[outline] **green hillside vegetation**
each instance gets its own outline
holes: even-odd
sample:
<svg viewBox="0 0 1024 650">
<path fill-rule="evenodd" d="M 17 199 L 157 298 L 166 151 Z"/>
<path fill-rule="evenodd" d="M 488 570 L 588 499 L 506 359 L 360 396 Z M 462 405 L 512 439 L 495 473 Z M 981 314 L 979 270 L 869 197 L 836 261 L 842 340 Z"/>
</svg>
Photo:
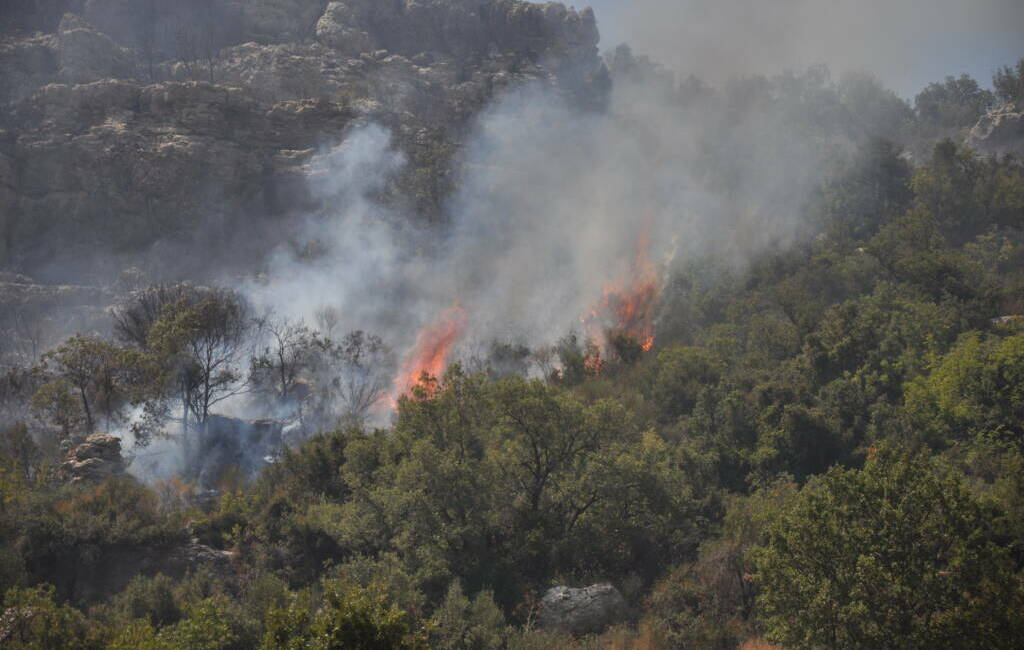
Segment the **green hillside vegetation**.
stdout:
<svg viewBox="0 0 1024 650">
<path fill-rule="evenodd" d="M 698 258 L 672 269 L 661 296 L 656 347 L 647 353 L 620 332 L 598 366 L 593 345 L 569 335 L 552 352 L 562 369 L 541 380 L 506 371 L 508 359 L 532 353 L 498 347 L 489 363 L 455 365 L 400 400 L 393 428 L 371 431 L 356 418 L 289 449 L 253 481 L 227 471 L 215 496 L 201 499 L 184 479 L 145 485 L 125 475 L 68 486 L 58 479 L 61 441 L 140 406 L 149 425 L 182 415 L 203 422 L 234 379 L 205 352 L 231 353 L 245 308 L 228 290 L 179 294 L 132 331 L 111 341 L 79 336 L 50 352 L 40 367 L 10 370 L 3 380 L 4 404 L 31 398 L 30 417 L 0 434 L 0 648 L 372 649 L 736 648 L 755 638 L 787 648 L 1010 648 L 1024 636 L 1024 165 L 1011 157 L 981 156 L 943 136 L 969 126 L 995 98 L 966 79 L 929 86 L 908 114 L 881 111 L 875 134 L 894 127 L 890 138 L 867 137 L 834 157 L 804 211 L 809 236 L 743 264 Z M 538 598 L 554 584 L 586 585 L 610 580 L 631 607 L 628 622 L 599 636 L 573 639 L 536 626 Z M 137 567 L 193 538 L 227 556 L 231 571 L 199 570 L 174 578 L 142 570 L 112 593 L 97 587 L 118 564 Z M 1001 71 L 1000 99 L 1017 99 L 1024 67 Z M 304 349 L 331 349 L 318 334 L 303 332 Z M 930 153 L 911 159 L 904 152 L 928 141 Z M 49 439 L 28 434 L 41 421 Z"/>
</svg>

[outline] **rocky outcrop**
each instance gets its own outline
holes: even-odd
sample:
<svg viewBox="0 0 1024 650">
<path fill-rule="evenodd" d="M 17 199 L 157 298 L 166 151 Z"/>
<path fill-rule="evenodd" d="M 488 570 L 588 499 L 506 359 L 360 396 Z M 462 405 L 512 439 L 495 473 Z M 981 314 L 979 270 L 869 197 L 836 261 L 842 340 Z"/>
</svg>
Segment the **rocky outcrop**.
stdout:
<svg viewBox="0 0 1024 650">
<path fill-rule="evenodd" d="M 319 18 L 323 13 L 328 0 L 247 0 L 239 3 L 244 37 L 249 40 L 265 43 L 293 42 L 306 39 L 311 33 Z"/>
<path fill-rule="evenodd" d="M 70 13 L 64 16 L 59 25 L 56 39 L 57 59 L 59 67 L 59 75 L 63 81 L 70 83 L 87 83 L 107 78 L 123 78 L 132 76 L 134 69 L 133 55 L 128 49 L 119 46 L 107 35 L 96 30 L 82 18 Z"/>
<path fill-rule="evenodd" d="M 983 116 L 971 130 L 966 141 L 968 145 L 983 153 L 994 154 L 1005 154 L 1010 153 L 1020 156 L 1024 156 L 1024 108 L 1010 104 L 1004 104 Z"/>
<path fill-rule="evenodd" d="M 549 589 L 541 600 L 539 622 L 543 627 L 560 630 L 574 634 L 599 633 L 609 626 L 622 620 L 626 613 L 626 603 L 619 591 L 610 584 L 602 583 L 583 588 L 574 588 L 559 586 Z"/>
<path fill-rule="evenodd" d="M 0 104 L 25 99 L 36 89 L 55 80 L 59 69 L 56 39 L 53 35 L 36 35 L 32 37 L 21 39 L 9 38 L 0 40 Z"/>
<path fill-rule="evenodd" d="M 124 472 L 126 464 L 121 454 L 121 442 L 119 438 L 105 433 L 97 433 L 89 436 L 82 442 L 73 448 L 68 455 L 67 459 L 61 467 L 61 473 L 66 481 L 73 484 L 82 482 L 99 481 L 114 475 Z"/>
<path fill-rule="evenodd" d="M 370 52 L 374 50 L 375 41 L 366 30 L 361 28 L 364 21 L 362 17 L 353 6 L 351 2 L 330 2 L 324 14 L 318 21 L 315 29 L 316 37 L 319 42 L 340 52 L 352 56 L 365 52 Z"/>
<path fill-rule="evenodd" d="M 374 121 L 388 128 L 410 161 L 386 196 L 428 220 L 440 219 L 440 205 L 458 174 L 447 168 L 475 115 L 503 88 L 529 82 L 542 83 L 583 105 L 601 105 L 607 78 L 597 51 L 598 34 L 593 12 L 515 0 L 225 0 L 156 3 L 131 0 L 19 0 L 16 23 L 50 31 L 30 36 L 12 27 L 0 40 L 0 267 L 25 272 L 53 283 L 91 275 L 113 278 L 119 268 L 136 264 L 156 277 L 203 277 L 202 261 L 216 259 L 219 271 L 256 261 L 283 238 L 290 218 L 320 210 L 319 200 L 303 183 L 305 167 L 317 151 L 338 144 L 355 124 Z M 223 240 L 232 240 L 230 260 L 223 255 Z"/>
<path fill-rule="evenodd" d="M 317 24 L 316 35 L 322 43 L 349 52 L 363 52 L 381 49 L 408 56 L 429 52 L 463 58 L 509 52 L 529 53 L 535 56 L 556 55 L 584 58 L 595 54 L 599 36 L 593 11 L 589 9 L 579 12 L 558 3 L 540 4 L 507 0 L 481 3 L 477 0 L 338 0 L 330 3 Z"/>
</svg>

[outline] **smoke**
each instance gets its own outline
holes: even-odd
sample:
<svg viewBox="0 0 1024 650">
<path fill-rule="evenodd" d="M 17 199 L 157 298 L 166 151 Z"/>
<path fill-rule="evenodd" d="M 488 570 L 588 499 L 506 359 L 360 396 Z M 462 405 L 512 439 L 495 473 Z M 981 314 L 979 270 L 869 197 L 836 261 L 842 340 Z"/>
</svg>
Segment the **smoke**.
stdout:
<svg viewBox="0 0 1024 650">
<path fill-rule="evenodd" d="M 873 70 L 889 85 L 908 97 L 928 83 L 951 73 L 968 72 L 986 84 L 994 68 L 1020 56 L 1020 35 L 1024 25 L 1024 4 L 1018 0 L 869 0 L 773 0 L 593 0 L 606 45 L 626 41 L 678 71 L 720 81 L 739 74 L 769 73 L 784 69 L 801 69 L 822 62 L 839 71 Z"/>
<path fill-rule="evenodd" d="M 418 304 L 431 299 L 422 280 L 426 263 L 418 247 L 431 236 L 416 225 L 415 220 L 384 205 L 377 197 L 406 164 L 405 156 L 392 147 L 390 133 L 373 123 L 356 126 L 338 144 L 328 147 L 307 166 L 307 177 L 311 193 L 325 208 L 323 212 L 306 217 L 298 227 L 294 240 L 272 252 L 265 274 L 241 287 L 259 310 L 269 310 L 314 324 L 316 311 L 330 306 L 341 310 L 340 329 L 367 329 L 390 340 L 405 341 L 423 322 L 415 316 L 423 310 Z"/>
<path fill-rule="evenodd" d="M 466 146 L 457 193 L 447 202 L 448 223 L 440 231 L 415 228 L 415 219 L 375 200 L 406 163 L 382 127 L 370 123 L 355 128 L 335 147 L 327 149 L 309 166 L 309 183 L 315 195 L 328 209 L 305 220 L 296 243 L 278 249 L 265 276 L 245 289 L 258 306 L 311 320 L 316 309 L 328 304 L 341 310 L 343 329 L 363 329 L 383 336 L 404 359 L 416 347 L 417 335 L 457 304 L 464 322 L 455 357 L 463 357 L 495 341 L 547 345 L 576 330 L 609 285 L 628 277 L 640 244 L 651 242 L 644 254 L 663 272 L 673 263 L 711 254 L 727 265 L 740 266 L 760 251 L 791 244 L 807 234 L 802 210 L 830 141 L 812 125 L 795 120 L 809 93 L 796 92 L 794 102 L 746 103 L 742 84 L 729 96 L 704 91 L 683 97 L 666 78 L 649 69 L 620 79 L 606 113 L 580 110 L 552 87 L 538 83 L 508 90 L 478 117 Z M 791 80 L 812 89 L 829 89 L 827 77 L 812 76 Z"/>
<path fill-rule="evenodd" d="M 354 127 L 336 144 L 326 147 L 307 167 L 310 194 L 324 209 L 305 218 L 292 240 L 275 251 L 264 275 L 243 288 L 257 306 L 310 321 L 324 305 L 339 309 L 341 331 L 360 329 L 379 335 L 396 350 L 401 368 L 436 367 L 440 360 L 464 359 L 495 341 L 539 346 L 550 345 L 570 331 L 593 330 L 588 317 L 613 285 L 629 284 L 639 245 L 662 281 L 674 267 L 697 259 L 713 261 L 717 268 L 740 269 L 761 253 L 787 247 L 815 235 L 805 208 L 828 161 L 847 154 L 868 136 L 895 131 L 908 108 L 867 76 L 834 84 L 826 68 L 778 74 L 779 69 L 828 59 L 843 65 L 893 70 L 897 35 L 945 34 L 951 21 L 971 29 L 981 28 L 965 4 L 944 0 L 940 17 L 914 24 L 921 7 L 913 3 L 889 3 L 881 20 L 881 4 L 843 3 L 826 8 L 806 0 L 787 0 L 768 6 L 730 0 L 719 4 L 643 0 L 615 14 L 635 40 L 680 71 L 723 80 L 714 88 L 697 83 L 677 85 L 675 75 L 621 50 L 609 60 L 614 82 L 606 111 L 581 108 L 554 84 L 537 82 L 506 89 L 477 117 L 463 146 L 456 192 L 448 200 L 443 228 L 424 228 L 394 201 L 384 201 L 407 162 L 384 127 L 369 122 Z M 1012 17 L 1020 12 L 1000 3 L 980 11 L 988 27 L 995 16 Z M 443 326 L 455 308 L 459 314 L 458 338 L 449 357 L 452 328 Z M 410 360 L 415 350 L 430 350 L 430 359 Z M 432 331 L 445 331 L 442 341 L 423 340 Z M 869 36 L 881 47 L 867 48 L 857 40 Z M 750 76 L 770 70 L 776 77 Z"/>
</svg>

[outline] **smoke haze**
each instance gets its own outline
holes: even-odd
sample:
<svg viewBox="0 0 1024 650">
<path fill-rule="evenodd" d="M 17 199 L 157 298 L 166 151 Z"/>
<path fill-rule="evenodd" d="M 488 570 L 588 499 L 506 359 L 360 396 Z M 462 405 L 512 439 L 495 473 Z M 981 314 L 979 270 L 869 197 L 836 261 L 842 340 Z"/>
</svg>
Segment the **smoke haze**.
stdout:
<svg viewBox="0 0 1024 650">
<path fill-rule="evenodd" d="M 329 306 L 341 315 L 335 334 L 364 329 L 390 346 L 403 373 L 422 367 L 408 359 L 415 349 L 430 350 L 432 367 L 478 355 L 496 341 L 541 348 L 572 332 L 584 335 L 621 324 L 595 312 L 612 287 L 637 285 L 638 258 L 663 283 L 680 267 L 695 263 L 739 271 L 760 255 L 807 241 L 818 234 L 805 209 L 822 182 L 822 171 L 876 136 L 898 139 L 914 111 L 869 74 L 845 72 L 834 81 L 828 69 L 876 72 L 906 96 L 951 71 L 1013 61 L 1024 19 L 1020 0 L 859 2 L 640 0 L 596 3 L 606 49 L 624 39 L 656 63 L 622 48 L 607 53 L 608 86 L 595 54 L 593 20 L 547 5 L 548 19 L 562 11 L 575 53 L 549 65 L 531 50 L 505 62 L 495 53 L 477 53 L 472 65 L 499 69 L 471 85 L 455 67 L 456 60 L 436 61 L 428 51 L 404 57 L 363 51 L 358 60 L 332 52 L 328 64 L 346 67 L 345 84 L 324 92 L 327 77 L 312 75 L 296 98 L 267 106 L 223 101 L 206 81 L 170 84 L 186 109 L 198 96 L 218 124 L 236 125 L 236 111 L 252 110 L 246 134 L 272 132 L 267 116 L 293 109 L 297 117 L 326 108 L 305 96 L 330 96 L 345 105 L 316 129 L 294 126 L 303 137 L 271 144 L 275 157 L 298 161 L 278 170 L 254 153 L 228 165 L 203 149 L 210 141 L 203 126 L 176 141 L 196 158 L 182 159 L 173 215 L 193 235 L 182 245 L 156 243 L 141 256 L 126 238 L 124 257 L 111 253 L 107 265 L 118 270 L 126 259 L 150 258 L 152 280 L 210 279 L 241 290 L 261 314 L 271 312 L 316 327 L 317 313 Z M 430 96 L 440 88 L 453 91 L 449 106 L 470 107 L 437 138 L 459 152 L 424 172 L 446 177 L 449 162 L 456 179 L 436 215 L 417 214 L 416 186 L 401 181 L 417 171 L 417 134 L 425 132 L 423 150 L 438 144 L 413 116 Z M 248 229 L 227 218 L 229 196 L 251 194 L 251 206 L 272 205 L 273 217 Z M 216 61 L 211 53 L 209 69 L 236 85 L 258 87 L 249 77 L 230 77 L 234 58 Z M 241 398 L 218 407 L 222 413 L 251 417 L 251 400 Z M 238 137 L 223 136 L 223 160 L 235 160 Z M 120 123 L 109 119 L 97 128 L 113 141 L 120 136 Z M 130 175 L 116 170 L 92 183 L 103 188 Z M 152 104 L 170 101 L 171 91 L 148 86 Z M 422 335 L 444 330 L 444 346 L 424 345 Z M 380 87 L 379 95 L 350 100 L 362 85 Z M 306 44 L 319 75 L 321 48 Z M 285 47 L 267 46 L 266 56 L 284 57 Z M 435 326 L 458 313 L 457 328 Z M 291 192 L 294 171 L 305 191 Z M 69 19 L 64 31 L 85 30 Z M 237 58 L 256 46 L 234 49 Z M 288 79 L 290 67 L 272 73 Z M 142 210 L 126 202 L 125 214 Z M 193 119 L 189 109 L 174 119 Z M 172 463 L 149 473 L 168 473 Z M 380 98 L 395 104 L 385 112 Z"/>
<path fill-rule="evenodd" d="M 737 74 L 768 73 L 786 69 L 802 69 L 817 63 L 826 63 L 837 71 L 871 70 L 904 96 L 912 96 L 928 83 L 950 74 L 968 72 L 987 85 L 995 68 L 1017 58 L 1024 29 L 1024 4 L 1018 0 L 869 0 L 777 0 L 770 2 L 745 0 L 593 0 L 602 31 L 604 48 L 624 41 L 684 74 L 696 74 L 706 79 L 720 81 Z"/>
<path fill-rule="evenodd" d="M 409 226 L 414 220 L 381 206 L 373 198 L 404 165 L 384 128 L 371 123 L 354 128 L 340 145 L 323 153 L 310 167 L 309 180 L 315 194 L 332 208 L 302 225 L 299 251 L 322 245 L 325 250 L 312 260 L 295 253 L 296 246 L 282 247 L 273 258 L 266 276 L 246 287 L 257 306 L 310 319 L 324 304 L 341 309 L 343 328 L 373 331 L 395 346 L 401 355 L 413 346 L 417 333 L 457 303 L 465 312 L 467 328 L 458 350 L 465 354 L 496 341 L 545 345 L 580 327 L 582 317 L 599 301 L 605 287 L 628 276 L 642 241 L 652 242 L 645 254 L 662 270 L 698 255 L 715 257 L 725 265 L 742 266 L 751 254 L 789 244 L 806 234 L 801 214 L 822 156 L 836 143 L 793 121 L 797 106 L 755 104 L 723 114 L 719 99 L 695 97 L 685 110 L 665 78 L 640 76 L 618 83 L 607 113 L 582 112 L 548 87 L 538 84 L 507 92 L 481 114 L 467 144 L 458 193 L 448 201 L 449 226 L 437 232 Z"/>
</svg>

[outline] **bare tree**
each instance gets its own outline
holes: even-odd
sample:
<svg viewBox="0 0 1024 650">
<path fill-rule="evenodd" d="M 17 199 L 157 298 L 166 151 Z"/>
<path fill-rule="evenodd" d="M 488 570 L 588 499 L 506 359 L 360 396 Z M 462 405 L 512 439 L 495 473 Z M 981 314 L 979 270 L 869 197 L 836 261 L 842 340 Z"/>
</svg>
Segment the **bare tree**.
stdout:
<svg viewBox="0 0 1024 650">
<path fill-rule="evenodd" d="M 262 320 L 263 341 L 251 360 L 250 377 L 254 390 L 271 395 L 275 407 L 287 406 L 302 398 L 297 389 L 321 361 L 321 357 L 327 348 L 326 342 L 301 321 L 292 321 L 286 317 L 270 316 Z"/>
<path fill-rule="evenodd" d="M 330 358 L 330 388 L 336 401 L 336 410 L 342 423 L 358 425 L 364 424 L 372 408 L 385 397 L 388 391 L 395 364 L 394 356 L 390 348 L 384 344 L 380 337 L 357 330 L 346 335 L 340 342 L 332 347 Z"/>
<path fill-rule="evenodd" d="M 328 305 L 324 305 L 315 311 L 314 317 L 316 326 L 321 335 L 329 339 L 333 338 L 334 332 L 340 324 L 341 318 L 341 313 L 336 307 Z"/>
</svg>

